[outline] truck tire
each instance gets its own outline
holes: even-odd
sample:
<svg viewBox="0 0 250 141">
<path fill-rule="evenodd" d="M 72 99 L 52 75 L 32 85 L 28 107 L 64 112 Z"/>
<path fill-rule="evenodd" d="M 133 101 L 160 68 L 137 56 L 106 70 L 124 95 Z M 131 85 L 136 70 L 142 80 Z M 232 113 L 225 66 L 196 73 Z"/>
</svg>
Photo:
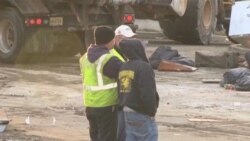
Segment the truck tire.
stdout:
<svg viewBox="0 0 250 141">
<path fill-rule="evenodd" d="M 217 20 L 216 16 L 217 14 L 217 4 L 215 0 L 188 0 L 188 5 L 186 12 L 183 17 L 172 20 L 160 20 L 160 25 L 163 30 L 164 34 L 170 38 L 171 39 L 182 42 L 182 43 L 191 44 L 209 44 L 211 40 L 212 34 L 215 28 Z"/>
<path fill-rule="evenodd" d="M 22 48 L 24 41 L 25 37 L 24 36 L 24 24 L 22 19 L 21 16 L 16 9 L 12 8 L 5 8 L 1 10 L 0 11 L 0 60 L 7 63 L 12 63 L 15 61 L 19 54 Z"/>
</svg>

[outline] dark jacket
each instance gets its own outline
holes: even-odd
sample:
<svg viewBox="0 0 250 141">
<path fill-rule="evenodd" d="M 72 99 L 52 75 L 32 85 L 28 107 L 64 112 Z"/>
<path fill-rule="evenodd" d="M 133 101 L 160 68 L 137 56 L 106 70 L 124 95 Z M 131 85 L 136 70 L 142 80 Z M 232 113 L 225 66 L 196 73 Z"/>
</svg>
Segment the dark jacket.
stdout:
<svg viewBox="0 0 250 141">
<path fill-rule="evenodd" d="M 137 112 L 151 116 L 155 116 L 159 102 L 159 98 L 158 94 L 156 90 L 156 84 L 154 76 L 155 76 L 152 68 L 149 63 L 146 62 L 144 57 L 146 56 L 145 52 L 141 45 L 139 40 L 123 40 L 120 44 L 121 49 L 124 54 L 129 60 L 128 62 L 122 65 L 119 75 L 118 87 L 119 89 L 119 95 L 120 105 L 123 106 L 127 106 Z"/>
<path fill-rule="evenodd" d="M 143 43 L 139 40 L 135 38 L 132 38 L 128 39 L 123 39 L 126 40 L 135 40 L 133 41 L 134 43 L 130 45 L 130 47 L 134 47 L 138 49 L 139 50 L 138 54 L 139 53 L 141 59 L 146 62 L 150 62 L 149 61 L 145 53 L 145 48 Z M 125 61 L 129 61 L 128 60 L 124 55 L 124 54 L 121 49 L 121 48 L 115 45 L 114 49 L 122 56 Z"/>
<path fill-rule="evenodd" d="M 122 62 L 116 57 L 115 56 L 111 58 L 106 64 L 103 69 L 103 74 L 110 78 L 114 79 L 118 79 L 118 75 L 121 65 L 122 67 Z M 89 61 L 93 63 L 98 59 L 104 54 L 105 54 L 109 53 L 109 49 L 103 46 L 90 45 L 89 49 L 88 47 L 87 56 Z"/>
<path fill-rule="evenodd" d="M 118 46 L 115 45 L 114 48 L 115 49 L 117 53 L 119 53 L 120 56 L 126 61 L 127 61 L 127 59 L 123 54 L 121 50 Z"/>
</svg>

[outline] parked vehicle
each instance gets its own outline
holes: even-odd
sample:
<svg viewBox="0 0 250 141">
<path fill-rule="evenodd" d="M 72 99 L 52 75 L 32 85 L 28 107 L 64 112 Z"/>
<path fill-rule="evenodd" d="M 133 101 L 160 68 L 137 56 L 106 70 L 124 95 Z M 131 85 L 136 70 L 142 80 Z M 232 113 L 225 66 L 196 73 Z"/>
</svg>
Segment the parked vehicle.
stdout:
<svg viewBox="0 0 250 141">
<path fill-rule="evenodd" d="M 229 28 L 229 23 L 232 4 L 234 3 L 234 0 L 138 0 L 134 5 L 136 12 L 137 18 L 148 19 L 153 19 L 158 20 L 163 31 L 165 35 L 174 40 L 189 44 L 209 44 L 211 40 L 212 35 L 215 29 L 218 24 L 223 24 L 226 30 L 227 35 L 228 34 Z"/>
<path fill-rule="evenodd" d="M 92 0 L 0 0 L 0 60 L 4 62 L 11 63 L 21 59 L 26 58 L 31 54 L 53 55 L 62 56 L 71 56 L 80 52 L 82 53 L 87 50 L 85 49 L 93 39 L 92 31 L 94 26 L 103 25 L 114 27 L 123 24 L 133 25 L 134 19 L 134 11 L 128 4 L 119 2 L 113 3 L 106 0 L 98 0 L 100 1 Z"/>
</svg>

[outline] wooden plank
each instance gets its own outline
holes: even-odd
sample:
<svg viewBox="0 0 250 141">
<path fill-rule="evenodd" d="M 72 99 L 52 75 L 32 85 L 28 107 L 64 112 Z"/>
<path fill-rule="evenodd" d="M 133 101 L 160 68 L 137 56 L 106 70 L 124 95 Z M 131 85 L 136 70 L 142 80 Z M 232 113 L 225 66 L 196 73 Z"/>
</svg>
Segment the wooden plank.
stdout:
<svg viewBox="0 0 250 141">
<path fill-rule="evenodd" d="M 196 118 L 192 118 L 187 120 L 190 120 L 188 121 L 195 122 L 221 122 L 221 120 L 209 119 L 204 119 Z"/>
<path fill-rule="evenodd" d="M 202 82 L 205 83 L 220 83 L 221 81 L 221 79 L 202 79 Z"/>
<path fill-rule="evenodd" d="M 184 72 L 192 72 L 197 70 L 197 68 L 181 64 L 169 61 L 163 61 L 159 64 L 158 69 L 160 71 L 169 71 Z"/>
</svg>

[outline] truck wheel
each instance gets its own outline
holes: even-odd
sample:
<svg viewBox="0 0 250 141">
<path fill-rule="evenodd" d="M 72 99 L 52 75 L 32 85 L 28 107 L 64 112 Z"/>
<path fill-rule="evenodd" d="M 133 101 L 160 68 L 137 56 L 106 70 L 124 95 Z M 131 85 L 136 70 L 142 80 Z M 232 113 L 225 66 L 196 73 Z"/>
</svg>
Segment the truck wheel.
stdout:
<svg viewBox="0 0 250 141">
<path fill-rule="evenodd" d="M 13 8 L 5 8 L 1 10 L 0 11 L 0 60 L 7 63 L 13 63 L 19 54 L 24 42 L 24 28 L 23 21 L 20 14 L 19 15 L 18 11 Z"/>
<path fill-rule="evenodd" d="M 215 28 L 217 20 L 216 21 L 217 9 L 217 5 L 216 1 L 212 0 L 189 0 L 188 3 L 186 12 L 183 17 L 173 20 L 162 20 L 160 21 L 160 25 L 162 28 L 165 35 L 174 40 L 189 44 L 209 44 L 211 40 L 212 34 Z"/>
</svg>

